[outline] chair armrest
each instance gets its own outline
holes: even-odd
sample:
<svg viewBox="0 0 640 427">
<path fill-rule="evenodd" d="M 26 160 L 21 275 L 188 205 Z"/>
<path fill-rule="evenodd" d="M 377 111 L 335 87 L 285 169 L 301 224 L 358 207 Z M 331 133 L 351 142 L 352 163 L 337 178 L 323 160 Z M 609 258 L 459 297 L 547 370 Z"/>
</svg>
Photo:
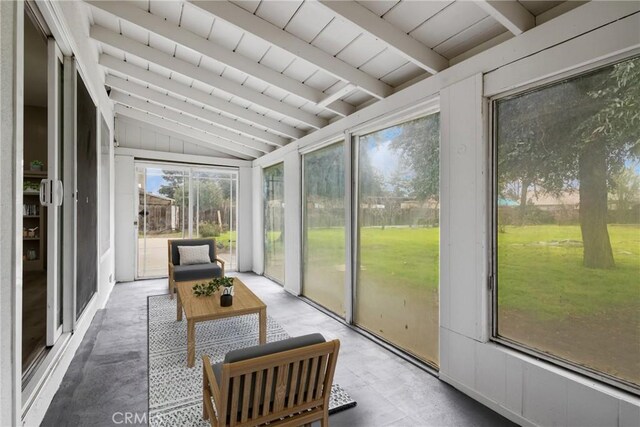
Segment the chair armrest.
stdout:
<svg viewBox="0 0 640 427">
<path fill-rule="evenodd" d="M 214 374 L 209 356 L 205 355 L 202 356 L 203 362 L 203 375 L 207 378 L 210 391 L 216 408 L 218 408 L 221 403 L 221 394 L 215 374 Z"/>
<path fill-rule="evenodd" d="M 173 278 L 174 267 L 175 267 L 173 263 L 170 260 L 168 263 L 168 267 L 169 277 L 172 278 Z"/>
<path fill-rule="evenodd" d="M 222 272 L 222 276 L 224 277 L 225 271 L 225 261 L 219 258 L 217 258 L 216 257 L 215 262 L 218 262 L 220 264 Z"/>
</svg>

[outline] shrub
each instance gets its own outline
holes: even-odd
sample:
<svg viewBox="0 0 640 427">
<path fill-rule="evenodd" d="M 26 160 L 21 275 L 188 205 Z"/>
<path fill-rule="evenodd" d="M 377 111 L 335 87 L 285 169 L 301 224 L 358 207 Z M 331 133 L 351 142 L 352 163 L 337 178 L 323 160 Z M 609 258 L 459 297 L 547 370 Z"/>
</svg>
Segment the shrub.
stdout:
<svg viewBox="0 0 640 427">
<path fill-rule="evenodd" d="M 218 237 L 221 233 L 222 231 L 220 226 L 216 224 L 214 224 L 210 222 L 205 222 L 199 225 L 199 231 L 200 237 Z"/>
</svg>

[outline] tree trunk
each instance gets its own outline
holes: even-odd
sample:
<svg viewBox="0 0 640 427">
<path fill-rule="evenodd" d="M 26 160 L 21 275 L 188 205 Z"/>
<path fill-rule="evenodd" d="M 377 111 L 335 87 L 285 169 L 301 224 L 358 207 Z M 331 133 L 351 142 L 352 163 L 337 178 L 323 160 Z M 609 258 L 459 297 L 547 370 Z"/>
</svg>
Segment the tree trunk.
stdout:
<svg viewBox="0 0 640 427">
<path fill-rule="evenodd" d="M 530 184 L 528 179 L 524 178 L 521 180 L 520 201 L 519 212 L 520 222 L 523 227 L 525 224 L 526 211 L 527 201 L 527 191 Z"/>
<path fill-rule="evenodd" d="M 578 174 L 580 189 L 579 188 L 580 201 L 579 216 L 584 248 L 583 263 L 585 267 L 602 269 L 615 267 L 610 240 L 607 227 L 607 168 L 605 147 L 603 143 L 596 141 L 585 147 L 579 158 L 579 169 Z"/>
</svg>

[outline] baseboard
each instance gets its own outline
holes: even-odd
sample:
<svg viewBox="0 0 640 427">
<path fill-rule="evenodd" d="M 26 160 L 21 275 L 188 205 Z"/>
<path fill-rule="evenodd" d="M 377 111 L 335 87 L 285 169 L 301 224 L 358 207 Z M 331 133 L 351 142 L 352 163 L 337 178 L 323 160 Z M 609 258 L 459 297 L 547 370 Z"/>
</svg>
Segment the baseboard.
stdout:
<svg viewBox="0 0 640 427">
<path fill-rule="evenodd" d="M 447 376 L 447 375 L 440 372 L 439 379 L 447 383 L 463 393 L 467 395 L 515 423 L 522 426 L 535 427 L 536 425 L 529 420 L 501 405 L 472 389 Z"/>
</svg>

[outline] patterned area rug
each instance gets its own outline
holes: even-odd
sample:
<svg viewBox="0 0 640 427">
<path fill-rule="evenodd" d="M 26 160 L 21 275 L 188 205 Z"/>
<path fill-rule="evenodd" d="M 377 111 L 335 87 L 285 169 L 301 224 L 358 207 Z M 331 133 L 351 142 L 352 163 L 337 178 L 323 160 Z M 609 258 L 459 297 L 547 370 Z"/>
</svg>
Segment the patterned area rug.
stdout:
<svg viewBox="0 0 640 427">
<path fill-rule="evenodd" d="M 186 318 L 181 322 L 176 322 L 176 299 L 170 299 L 168 295 L 148 297 L 149 365 L 149 425 L 154 426 L 209 426 L 202 418 L 202 371 L 201 356 L 205 354 L 209 355 L 213 363 L 221 362 L 228 351 L 258 344 L 258 315 L 250 315 L 200 323 L 196 324 L 196 363 L 193 369 L 186 366 Z M 357 404 L 339 385 L 333 384 L 329 408 L 329 414 L 353 407 Z M 272 318 L 268 316 L 267 329 L 267 342 L 278 341 L 289 337 L 285 330 Z"/>
</svg>

